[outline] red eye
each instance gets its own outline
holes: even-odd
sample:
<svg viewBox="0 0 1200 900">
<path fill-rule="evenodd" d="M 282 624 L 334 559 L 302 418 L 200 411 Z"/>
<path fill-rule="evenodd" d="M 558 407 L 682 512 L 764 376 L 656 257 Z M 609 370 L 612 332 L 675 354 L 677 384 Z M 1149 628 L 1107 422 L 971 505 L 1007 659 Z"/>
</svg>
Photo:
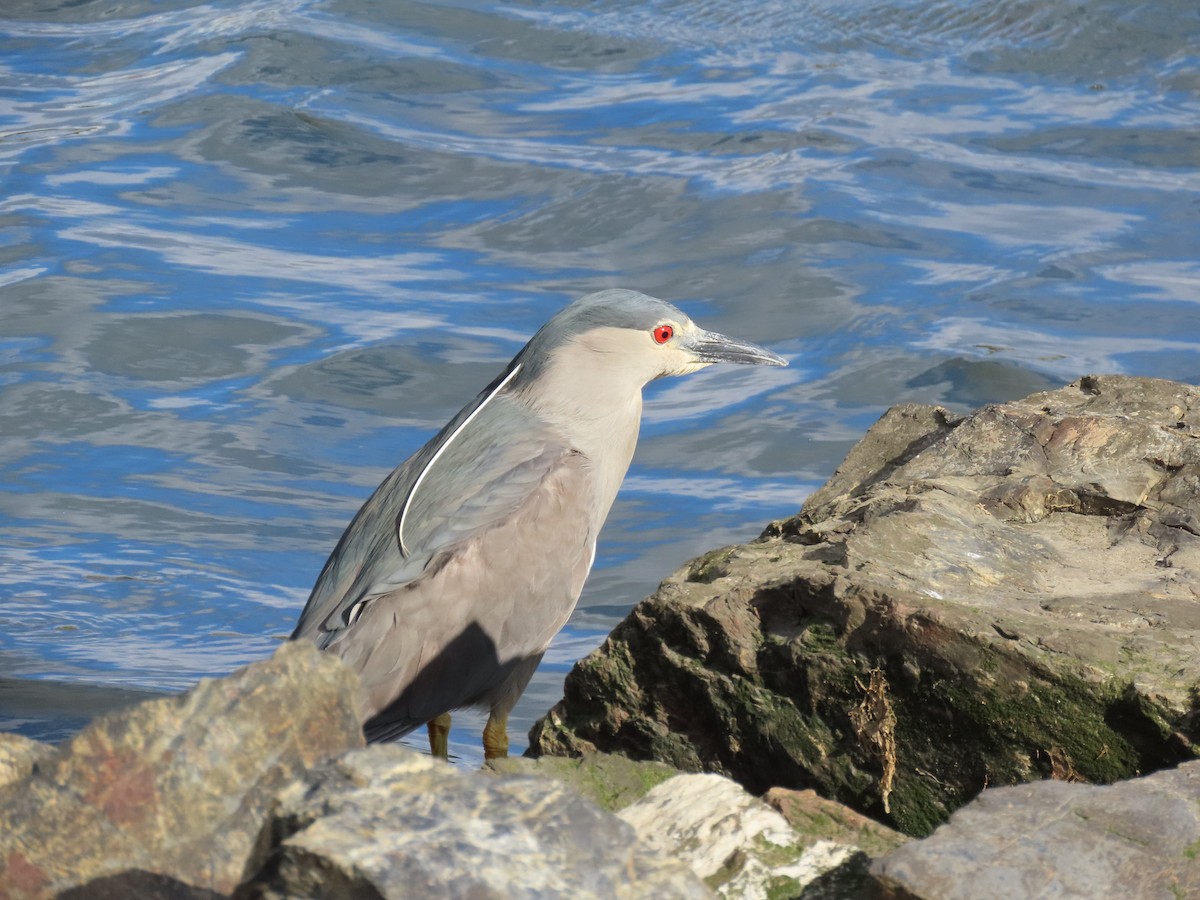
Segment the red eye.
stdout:
<svg viewBox="0 0 1200 900">
<path fill-rule="evenodd" d="M 667 323 L 656 327 L 652 331 L 652 335 L 657 344 L 664 344 L 672 338 L 674 333 L 673 327 Z"/>
</svg>

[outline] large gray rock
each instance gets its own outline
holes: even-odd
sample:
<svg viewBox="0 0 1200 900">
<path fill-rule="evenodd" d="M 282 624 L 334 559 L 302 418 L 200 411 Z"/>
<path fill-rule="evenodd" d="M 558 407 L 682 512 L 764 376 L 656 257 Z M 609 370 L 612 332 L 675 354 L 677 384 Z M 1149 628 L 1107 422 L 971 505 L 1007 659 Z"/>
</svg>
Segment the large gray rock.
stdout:
<svg viewBox="0 0 1200 900">
<path fill-rule="evenodd" d="M 1107 783 L 1192 758 L 1199 735 L 1200 617 L 1200 389 L 1152 379 L 1104 376 L 980 411 L 964 420 L 932 407 L 900 406 L 883 417 L 795 518 L 774 524 L 758 542 L 712 552 L 677 572 L 623 621 L 601 648 L 580 662 L 567 677 L 564 699 L 531 732 L 531 754 L 573 755 L 597 749 L 730 775 L 758 794 L 773 786 L 809 787 L 915 835 L 926 834 L 984 788 L 1054 777 Z"/>
<path fill-rule="evenodd" d="M 258 865 L 269 804 L 277 792 L 311 766 L 363 743 L 356 708 L 359 688 L 355 676 L 337 660 L 306 643 L 288 643 L 272 657 L 221 680 L 204 681 L 184 695 L 150 701 L 97 719 L 76 737 L 38 758 L 34 771 L 0 790 L 0 894 L 10 899 L 61 894 L 92 897 L 165 896 L 199 897 L 230 893 Z"/>
<path fill-rule="evenodd" d="M 908 844 L 876 862 L 870 867 L 885 897 L 926 900 L 968 896 L 974 900 L 1007 900 L 1014 897 L 1083 898 L 1090 900 L 1167 900 L 1200 896 L 1200 762 L 1190 762 L 1172 770 L 1109 786 L 1094 786 L 1051 781 L 985 791 L 928 838 Z"/>
<path fill-rule="evenodd" d="M 497 777 L 462 770 L 395 745 L 375 745 L 317 769 L 280 796 L 270 833 L 276 848 L 265 868 L 238 893 L 241 898 L 449 897 L 496 898 L 704 898 L 711 893 L 682 863 L 644 849 L 631 827 L 558 782 L 522 776 Z"/>
</svg>

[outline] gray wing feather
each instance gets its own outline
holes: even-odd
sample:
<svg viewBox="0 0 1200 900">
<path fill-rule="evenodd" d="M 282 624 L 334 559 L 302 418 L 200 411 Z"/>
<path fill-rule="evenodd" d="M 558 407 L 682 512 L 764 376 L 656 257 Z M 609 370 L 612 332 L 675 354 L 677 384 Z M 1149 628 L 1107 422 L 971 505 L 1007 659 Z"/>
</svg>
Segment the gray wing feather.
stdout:
<svg viewBox="0 0 1200 900">
<path fill-rule="evenodd" d="M 398 736 L 445 711 L 465 706 L 511 702 L 510 680 L 527 678 L 531 668 L 569 617 L 591 566 L 596 535 L 587 462 L 579 453 L 561 449 L 543 456 L 543 474 L 512 512 L 438 550 L 420 577 L 373 597 L 355 623 L 331 634 L 326 646 L 359 672 L 366 696 L 366 710 L 374 734 Z"/>
<path fill-rule="evenodd" d="M 319 576 L 292 637 L 310 637 L 323 647 L 362 610 L 355 608 L 362 600 L 394 589 L 419 577 L 437 552 L 512 515 L 567 449 L 526 407 L 506 395 L 491 394 L 502 381 L 498 379 L 424 447 L 393 471 L 367 500 L 348 527 Z M 407 553 L 401 550 L 397 529 L 406 505 L 404 532 Z M 412 489 L 426 468 L 430 469 L 414 494 Z"/>
</svg>

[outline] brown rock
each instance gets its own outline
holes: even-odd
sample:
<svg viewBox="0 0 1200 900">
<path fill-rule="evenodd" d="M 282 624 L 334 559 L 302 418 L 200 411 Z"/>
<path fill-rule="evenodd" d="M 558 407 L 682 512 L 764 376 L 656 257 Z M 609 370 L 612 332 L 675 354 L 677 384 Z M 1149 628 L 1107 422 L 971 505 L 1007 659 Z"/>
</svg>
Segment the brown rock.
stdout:
<svg viewBox="0 0 1200 900">
<path fill-rule="evenodd" d="M 795 518 L 775 524 L 756 542 L 709 553 L 672 576 L 569 674 L 564 699 L 531 732 L 531 753 L 570 755 L 596 749 L 727 774 L 758 794 L 774 786 L 811 788 L 913 834 L 926 834 L 982 789 L 1049 777 L 1107 783 L 1192 758 L 1200 735 L 1200 659 L 1194 651 L 1200 639 L 1200 389 L 1155 379 L 1098 376 L 958 419 L 934 408 L 900 407 L 885 415 Z"/>
<path fill-rule="evenodd" d="M 792 790 L 784 788 L 772 788 L 762 798 L 767 804 L 779 811 L 799 834 L 815 839 L 827 840 L 857 848 L 870 857 L 882 856 L 909 841 L 908 837 L 839 803 L 821 797 L 811 790 Z"/>
<path fill-rule="evenodd" d="M 310 766 L 363 743 L 356 711 L 358 685 L 351 671 L 307 643 L 288 643 L 271 658 L 219 680 L 206 680 L 184 695 L 150 701 L 102 717 L 39 763 L 35 774 L 0 790 L 0 880 L 10 898 L 46 896 L 74 888 L 92 895 L 116 896 L 153 885 L 186 896 L 201 896 L 210 891 L 228 893 L 257 865 L 269 803 L 276 792 Z"/>
</svg>

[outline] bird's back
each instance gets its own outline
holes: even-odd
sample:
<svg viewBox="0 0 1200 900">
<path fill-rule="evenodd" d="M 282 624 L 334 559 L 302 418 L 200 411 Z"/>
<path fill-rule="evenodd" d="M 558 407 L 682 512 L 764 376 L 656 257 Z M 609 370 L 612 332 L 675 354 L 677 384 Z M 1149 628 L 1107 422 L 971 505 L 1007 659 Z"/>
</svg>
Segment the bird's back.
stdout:
<svg viewBox="0 0 1200 900">
<path fill-rule="evenodd" d="M 570 614 L 589 570 L 599 525 L 590 480 L 590 462 L 519 400 L 502 394 L 467 407 L 433 440 L 390 474 L 358 512 L 322 570 L 292 638 L 305 637 L 340 656 L 362 676 L 371 716 L 392 706 L 399 733 L 451 708 L 483 702 L 520 660 L 539 655 Z"/>
<path fill-rule="evenodd" d="M 420 577 L 371 598 L 352 626 L 332 634 L 326 646 L 359 673 L 366 696 L 366 713 L 376 734 L 401 734 L 446 711 L 466 706 L 490 706 L 510 688 L 510 678 L 524 676 L 514 690 L 519 694 L 528 676 L 555 634 L 566 624 L 586 579 L 594 555 L 595 533 L 583 505 L 563 500 L 587 495 L 588 477 L 582 458 L 567 451 L 554 463 L 513 513 L 460 539 L 432 556 Z"/>
</svg>

